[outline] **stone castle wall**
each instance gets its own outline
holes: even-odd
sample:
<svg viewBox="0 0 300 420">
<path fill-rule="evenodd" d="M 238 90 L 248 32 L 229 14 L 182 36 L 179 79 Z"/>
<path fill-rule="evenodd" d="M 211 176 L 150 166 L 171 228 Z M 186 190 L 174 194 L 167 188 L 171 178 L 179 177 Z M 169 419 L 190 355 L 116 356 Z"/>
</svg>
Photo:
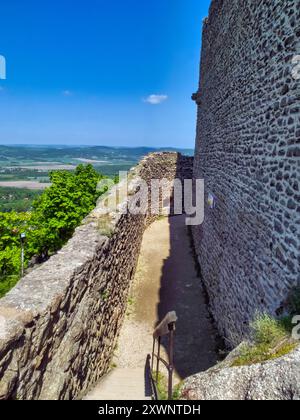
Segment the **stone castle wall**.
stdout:
<svg viewBox="0 0 300 420">
<path fill-rule="evenodd" d="M 198 105 L 198 118 L 194 176 L 205 179 L 206 197 L 211 193 L 215 196 L 216 208 L 211 210 L 206 203 L 204 224 L 194 229 L 194 239 L 204 281 L 208 291 L 212 311 L 221 333 L 234 344 L 240 340 L 256 310 L 280 315 L 290 289 L 300 282 L 299 227 L 300 195 L 300 81 L 292 78 L 292 58 L 300 52 L 300 15 L 299 0 L 212 0 L 209 18 L 204 21 L 200 84 L 199 91 L 192 97 Z"/>
<path fill-rule="evenodd" d="M 144 229 L 153 218 L 149 215 L 136 215 L 113 213 L 108 216 L 101 215 L 101 202 L 96 208 L 76 230 L 74 236 L 59 252 L 40 267 L 24 277 L 4 298 L 0 299 L 0 399 L 75 399 L 107 372 L 126 309 L 129 287 L 134 274 Z M 184 157 L 175 153 L 158 153 L 147 156 L 131 173 L 129 191 L 134 192 L 135 179 L 139 176 L 149 184 L 151 178 L 166 178 L 170 180 L 177 176 L 191 177 L 192 169 L 192 158 Z M 145 361 L 148 354 L 145 348 Z"/>
</svg>

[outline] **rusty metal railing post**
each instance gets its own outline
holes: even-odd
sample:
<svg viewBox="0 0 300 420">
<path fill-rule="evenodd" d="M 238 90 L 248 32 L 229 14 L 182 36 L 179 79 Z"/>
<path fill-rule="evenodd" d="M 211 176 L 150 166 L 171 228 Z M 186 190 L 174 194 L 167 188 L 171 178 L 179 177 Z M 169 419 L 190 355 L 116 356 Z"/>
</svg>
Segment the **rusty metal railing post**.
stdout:
<svg viewBox="0 0 300 420">
<path fill-rule="evenodd" d="M 155 338 L 153 338 L 153 346 L 152 351 L 151 366 L 151 372 L 153 372 L 154 364 L 155 347 L 156 342 Z"/>
<path fill-rule="evenodd" d="M 168 399 L 171 400 L 173 395 L 173 380 L 174 360 L 174 329 L 175 325 L 176 324 L 172 323 L 168 325 L 170 335 L 169 336 L 169 365 L 168 390 Z"/>
<path fill-rule="evenodd" d="M 156 381 L 158 384 L 159 376 L 159 368 L 160 358 L 161 342 L 161 338 L 159 335 L 158 340 L 158 349 L 157 356 L 156 373 Z"/>
<path fill-rule="evenodd" d="M 151 384 L 153 391 L 153 395 L 155 399 L 158 399 L 159 395 L 157 386 L 159 382 L 159 375 L 160 361 L 164 365 L 168 372 L 168 399 L 171 400 L 173 396 L 173 384 L 174 362 L 174 336 L 175 326 L 177 319 L 176 313 L 177 312 L 173 311 L 168 313 L 154 331 L 153 336 L 153 345 L 152 352 L 151 369 L 150 376 Z M 161 357 L 161 337 L 169 335 L 168 358 L 168 362 Z M 154 358 L 156 358 L 156 369 L 155 380 L 154 378 Z M 158 348 L 156 354 L 156 343 L 157 341 Z"/>
</svg>

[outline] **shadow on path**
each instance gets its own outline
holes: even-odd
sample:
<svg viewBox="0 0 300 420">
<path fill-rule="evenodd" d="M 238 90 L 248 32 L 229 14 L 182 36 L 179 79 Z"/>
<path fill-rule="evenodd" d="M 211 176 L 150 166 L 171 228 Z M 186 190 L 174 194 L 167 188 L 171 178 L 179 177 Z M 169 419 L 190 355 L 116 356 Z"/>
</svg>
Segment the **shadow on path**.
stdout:
<svg viewBox="0 0 300 420">
<path fill-rule="evenodd" d="M 157 319 L 159 323 L 169 311 L 175 310 L 177 314 L 178 320 L 176 325 L 174 354 L 175 372 L 181 380 L 193 374 L 206 370 L 215 364 L 217 360 L 216 351 L 216 332 L 208 312 L 205 296 L 200 279 L 197 272 L 189 234 L 188 228 L 185 224 L 185 215 L 180 216 L 174 216 L 169 218 L 169 256 L 164 260 L 162 268 L 160 281 L 159 302 L 157 306 Z M 167 342 L 162 340 L 163 345 L 167 352 Z"/>
<path fill-rule="evenodd" d="M 216 353 L 216 332 L 210 319 L 201 283 L 196 270 L 194 257 L 187 228 L 185 224 L 185 216 L 176 216 L 155 221 L 145 232 L 143 239 L 138 266 L 133 285 L 131 314 L 126 316 L 122 327 L 114 357 L 115 368 L 90 390 L 84 399 L 101 400 L 110 400 L 115 399 L 126 400 L 151 398 L 151 383 L 149 383 L 149 358 L 145 366 L 146 355 L 152 352 L 152 333 L 158 322 L 163 319 L 168 311 L 175 310 L 178 316 L 177 327 L 175 334 L 175 382 L 193 374 L 207 369 L 215 364 L 217 358 Z M 162 357 L 166 357 L 167 345 L 162 339 Z M 163 365 L 159 368 L 166 377 Z"/>
</svg>

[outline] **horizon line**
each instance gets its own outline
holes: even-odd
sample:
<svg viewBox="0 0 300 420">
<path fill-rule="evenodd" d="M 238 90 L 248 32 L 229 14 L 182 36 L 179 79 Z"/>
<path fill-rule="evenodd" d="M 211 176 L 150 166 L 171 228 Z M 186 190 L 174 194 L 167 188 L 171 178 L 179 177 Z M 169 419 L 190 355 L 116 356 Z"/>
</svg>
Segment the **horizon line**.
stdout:
<svg viewBox="0 0 300 420">
<path fill-rule="evenodd" d="M 194 150 L 194 148 L 192 147 L 168 146 L 147 146 L 143 145 L 137 146 L 126 146 L 122 145 L 118 146 L 111 146 L 103 144 L 73 144 L 51 143 L 40 144 L 36 143 L 0 143 L 0 146 L 14 147 L 18 146 L 43 147 L 65 147 L 63 148 L 72 147 L 94 147 L 117 148 L 121 148 L 140 149 L 138 148 L 155 149 L 159 150 L 162 149 L 175 149 L 190 150 Z"/>
</svg>

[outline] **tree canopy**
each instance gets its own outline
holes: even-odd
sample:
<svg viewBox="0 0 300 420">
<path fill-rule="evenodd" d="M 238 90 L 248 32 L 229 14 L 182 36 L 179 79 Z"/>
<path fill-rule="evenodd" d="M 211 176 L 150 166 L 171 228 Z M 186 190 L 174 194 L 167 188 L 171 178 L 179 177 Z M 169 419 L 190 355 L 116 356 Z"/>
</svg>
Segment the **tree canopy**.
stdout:
<svg viewBox="0 0 300 420">
<path fill-rule="evenodd" d="M 21 266 L 20 257 L 20 233 L 26 233 L 25 256 L 25 265 L 34 256 L 45 258 L 59 250 L 68 240 L 86 215 L 94 208 L 98 198 L 104 191 L 97 191 L 97 185 L 102 176 L 90 165 L 80 165 L 76 168 L 75 172 L 63 171 L 51 171 L 50 178 L 52 185 L 43 192 L 33 203 L 33 211 L 21 213 L 14 212 L 0 213 L 0 296 L 9 290 L 19 278 Z"/>
</svg>

